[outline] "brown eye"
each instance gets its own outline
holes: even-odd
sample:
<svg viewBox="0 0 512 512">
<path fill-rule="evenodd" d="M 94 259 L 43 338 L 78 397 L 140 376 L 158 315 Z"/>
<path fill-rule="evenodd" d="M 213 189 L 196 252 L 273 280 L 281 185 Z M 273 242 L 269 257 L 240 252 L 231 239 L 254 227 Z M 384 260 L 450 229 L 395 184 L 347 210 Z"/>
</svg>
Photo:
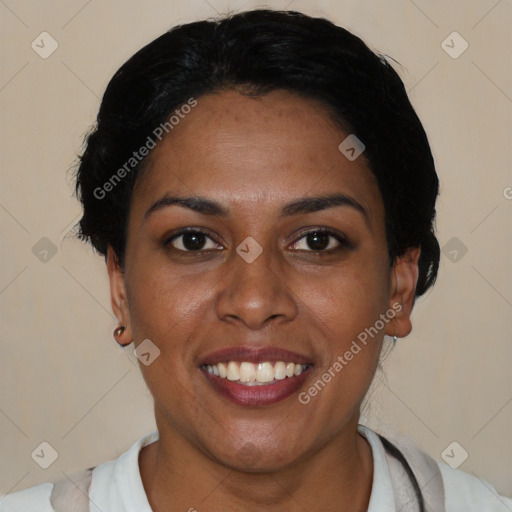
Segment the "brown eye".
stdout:
<svg viewBox="0 0 512 512">
<path fill-rule="evenodd" d="M 309 232 L 305 234 L 297 241 L 293 245 L 295 250 L 310 252 L 330 252 L 334 250 L 348 246 L 347 241 L 341 236 L 333 231 L 318 229 Z"/>
<path fill-rule="evenodd" d="M 222 249 L 222 246 L 213 241 L 210 237 L 201 231 L 195 230 L 186 230 L 175 234 L 166 241 L 165 245 L 177 250 L 187 252 L 191 252 L 216 249 Z"/>
</svg>

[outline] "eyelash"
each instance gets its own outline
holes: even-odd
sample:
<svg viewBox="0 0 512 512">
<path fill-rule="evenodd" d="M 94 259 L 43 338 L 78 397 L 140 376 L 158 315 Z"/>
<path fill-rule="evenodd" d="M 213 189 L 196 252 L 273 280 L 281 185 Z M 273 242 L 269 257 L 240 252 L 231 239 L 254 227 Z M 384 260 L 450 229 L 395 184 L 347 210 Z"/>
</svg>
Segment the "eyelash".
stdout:
<svg viewBox="0 0 512 512">
<path fill-rule="evenodd" d="M 311 250 L 299 250 L 296 252 L 305 252 L 317 255 L 328 254 L 344 249 L 351 248 L 351 245 L 344 235 L 332 230 L 333 229 L 319 227 L 302 233 L 301 236 L 291 245 L 296 245 L 301 240 L 311 234 L 318 233 L 328 235 L 336 240 L 339 245 L 334 248 L 317 251 Z M 167 249 L 171 244 L 174 241 L 185 234 L 200 234 L 205 236 L 213 242 L 217 244 L 207 232 L 197 228 L 187 228 L 179 231 L 164 240 L 164 245 Z M 174 250 L 183 253 L 187 253 L 193 255 L 197 255 L 212 251 L 212 249 L 189 250 L 183 249 L 178 249 L 171 247 Z M 214 249 L 215 251 L 221 249 Z"/>
</svg>

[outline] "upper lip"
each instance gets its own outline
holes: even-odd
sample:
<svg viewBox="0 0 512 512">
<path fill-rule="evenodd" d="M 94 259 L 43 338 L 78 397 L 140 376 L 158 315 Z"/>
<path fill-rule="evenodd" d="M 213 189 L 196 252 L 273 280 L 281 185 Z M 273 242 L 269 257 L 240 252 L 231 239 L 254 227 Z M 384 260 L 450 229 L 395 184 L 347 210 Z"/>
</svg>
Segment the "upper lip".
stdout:
<svg viewBox="0 0 512 512">
<path fill-rule="evenodd" d="M 232 361 L 257 363 L 282 361 L 285 362 L 292 362 L 300 364 L 312 364 L 311 358 L 291 351 L 275 347 L 258 347 L 237 346 L 220 349 L 210 353 L 199 359 L 199 366 L 207 365 L 211 365 L 223 362 Z"/>
</svg>

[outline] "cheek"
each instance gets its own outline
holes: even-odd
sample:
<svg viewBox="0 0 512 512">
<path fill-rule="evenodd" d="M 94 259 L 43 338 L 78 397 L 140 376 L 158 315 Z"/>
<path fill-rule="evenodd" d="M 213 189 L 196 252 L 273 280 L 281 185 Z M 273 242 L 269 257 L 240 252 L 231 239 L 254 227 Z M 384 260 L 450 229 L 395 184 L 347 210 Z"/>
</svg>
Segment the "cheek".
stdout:
<svg viewBox="0 0 512 512">
<path fill-rule="evenodd" d="M 388 303 L 388 278 L 387 267 L 377 262 L 364 265 L 347 265 L 341 270 L 332 272 L 331 276 L 320 279 L 302 279 L 300 291 L 296 294 L 303 298 L 305 311 L 308 316 L 308 330 L 317 341 L 315 345 L 321 360 L 321 371 L 329 379 L 336 374 L 331 390 L 335 389 L 354 392 L 353 396 L 361 394 L 370 383 L 377 366 L 381 350 L 383 334 L 380 316 L 386 311 Z"/>
<path fill-rule="evenodd" d="M 135 346 L 146 339 L 150 339 L 160 350 L 160 356 L 149 366 L 139 365 L 142 374 L 153 395 L 169 401 L 169 406 L 178 407 L 176 398 L 183 394 L 183 383 L 190 381 L 190 364 L 193 354 L 190 349 L 194 346 L 191 340 L 199 338 L 202 325 L 201 319 L 210 301 L 214 283 L 209 281 L 205 275 L 200 278 L 178 276 L 168 268 L 148 264 L 132 273 L 130 283 L 130 318 Z"/>
<path fill-rule="evenodd" d="M 134 265 L 128 279 L 129 285 L 130 316 L 135 343 L 146 338 L 152 339 L 160 347 L 179 347 L 178 340 L 192 335 L 200 325 L 199 317 L 203 314 L 211 300 L 215 289 L 215 280 L 213 275 L 208 273 L 184 275 L 171 266 L 147 259 L 148 265 Z"/>
<path fill-rule="evenodd" d="M 389 278 L 388 269 L 383 264 L 363 264 L 355 263 L 339 269 L 333 269 L 326 275 L 308 278 L 300 276 L 297 286 L 297 295 L 314 315 L 320 324 L 336 326 L 335 332 L 345 329 L 349 333 L 354 334 L 354 329 L 363 329 L 374 323 L 381 313 L 385 311 L 388 301 L 388 284 Z"/>
</svg>

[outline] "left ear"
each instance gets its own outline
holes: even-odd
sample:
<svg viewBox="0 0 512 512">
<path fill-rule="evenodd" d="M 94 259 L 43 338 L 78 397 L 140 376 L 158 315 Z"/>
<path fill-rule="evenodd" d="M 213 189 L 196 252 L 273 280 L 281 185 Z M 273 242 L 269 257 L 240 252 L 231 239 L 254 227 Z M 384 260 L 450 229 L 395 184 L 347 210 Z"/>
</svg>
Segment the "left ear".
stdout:
<svg viewBox="0 0 512 512">
<path fill-rule="evenodd" d="M 403 337 L 407 336 L 412 330 L 412 325 L 410 317 L 414 306 L 416 285 L 418 280 L 418 262 L 421 250 L 420 247 L 411 247 L 401 256 L 396 258 L 391 274 L 389 307 L 397 313 L 392 321 L 386 324 L 385 334 L 390 336 Z"/>
</svg>

